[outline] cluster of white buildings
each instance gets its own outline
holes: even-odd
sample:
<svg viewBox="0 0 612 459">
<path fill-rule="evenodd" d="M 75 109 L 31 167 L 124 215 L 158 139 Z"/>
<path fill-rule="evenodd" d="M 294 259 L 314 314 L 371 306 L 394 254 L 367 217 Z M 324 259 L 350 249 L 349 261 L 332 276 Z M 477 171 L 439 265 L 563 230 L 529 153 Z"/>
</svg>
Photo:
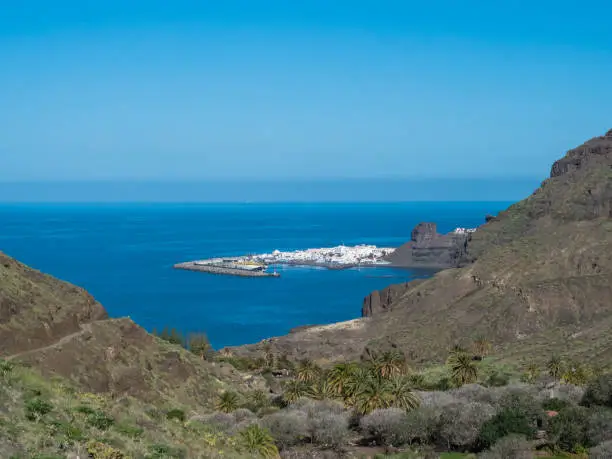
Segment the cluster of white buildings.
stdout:
<svg viewBox="0 0 612 459">
<path fill-rule="evenodd" d="M 476 228 L 465 228 L 459 227 L 452 231 L 456 234 L 461 234 L 472 233 L 476 231 Z"/>
<path fill-rule="evenodd" d="M 333 265 L 370 265 L 389 264 L 383 259 L 395 250 L 394 248 L 380 248 L 373 245 L 366 245 L 348 246 L 340 245 L 340 246 L 329 248 L 317 248 L 285 252 L 277 250 L 271 253 L 252 256 L 251 258 L 255 261 L 267 264 L 281 263 L 292 264 Z"/>
</svg>

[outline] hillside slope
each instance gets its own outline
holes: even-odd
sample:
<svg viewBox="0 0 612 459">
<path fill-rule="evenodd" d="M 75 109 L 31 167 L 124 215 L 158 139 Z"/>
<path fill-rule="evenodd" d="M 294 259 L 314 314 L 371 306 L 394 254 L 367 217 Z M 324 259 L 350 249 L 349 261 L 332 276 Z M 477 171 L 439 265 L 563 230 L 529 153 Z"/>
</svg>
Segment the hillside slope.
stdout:
<svg viewBox="0 0 612 459">
<path fill-rule="evenodd" d="M 143 401 L 160 403 L 167 402 L 204 409 L 211 408 L 219 393 L 229 388 L 241 391 L 264 386 L 263 380 L 239 373 L 231 365 L 205 361 L 179 346 L 172 345 L 151 335 L 128 318 L 109 319 L 105 310 L 92 296 L 82 289 L 34 270 L 0 253 L 0 358 L 30 365 L 46 375 L 66 378 L 82 390 L 115 396 L 131 396 Z"/>
<path fill-rule="evenodd" d="M 284 337 L 268 340 L 281 352 L 325 361 L 357 358 L 368 347 L 400 347 L 415 361 L 441 360 L 453 344 L 484 335 L 495 344 L 501 355 L 519 359 L 531 348 L 529 359 L 547 359 L 553 351 L 602 362 L 612 363 L 612 338 L 608 331 L 612 325 L 612 129 L 604 136 L 595 138 L 572 150 L 553 165 L 550 177 L 528 198 L 515 204 L 478 229 L 468 244 L 467 253 L 472 262 L 463 268 L 442 270 L 432 278 L 377 292 L 364 302 L 364 314 L 372 317 L 353 322 L 349 328 L 338 325 L 300 331 Z M 237 349 L 233 352 L 251 354 L 259 352 L 261 344 Z"/>
</svg>

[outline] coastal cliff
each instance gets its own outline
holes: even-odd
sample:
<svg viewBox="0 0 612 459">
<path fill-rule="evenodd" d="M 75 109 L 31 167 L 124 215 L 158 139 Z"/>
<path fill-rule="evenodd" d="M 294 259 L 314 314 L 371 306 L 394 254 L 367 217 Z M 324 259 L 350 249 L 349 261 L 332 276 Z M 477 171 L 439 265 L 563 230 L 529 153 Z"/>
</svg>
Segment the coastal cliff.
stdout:
<svg viewBox="0 0 612 459">
<path fill-rule="evenodd" d="M 602 363 L 611 363 L 612 293 L 612 130 L 573 149 L 553 164 L 550 175 L 532 195 L 490 219 L 466 240 L 456 260 L 459 268 L 442 270 L 429 279 L 389 287 L 366 298 L 362 307 L 364 319 L 326 327 L 314 328 L 267 340 L 269 344 L 297 358 L 308 357 L 322 362 L 339 361 L 358 358 L 368 349 L 391 345 L 402 350 L 416 362 L 443 360 L 452 344 L 471 342 L 475 336 L 483 336 L 493 342 L 500 359 L 543 361 L 555 353 Z M 407 259 L 414 260 L 415 247 L 438 247 L 433 226 L 428 225 L 418 230 L 406 247 Z M 251 355 L 261 353 L 261 344 L 234 348 L 235 353 Z"/>
<path fill-rule="evenodd" d="M 421 223 L 412 230 L 410 240 L 395 250 L 387 259 L 393 266 L 414 268 L 418 267 L 429 268 L 440 268 L 457 267 L 467 262 L 467 248 L 471 233 L 467 232 L 461 233 L 449 233 L 444 235 L 437 233 L 437 225 L 433 223 Z"/>
</svg>

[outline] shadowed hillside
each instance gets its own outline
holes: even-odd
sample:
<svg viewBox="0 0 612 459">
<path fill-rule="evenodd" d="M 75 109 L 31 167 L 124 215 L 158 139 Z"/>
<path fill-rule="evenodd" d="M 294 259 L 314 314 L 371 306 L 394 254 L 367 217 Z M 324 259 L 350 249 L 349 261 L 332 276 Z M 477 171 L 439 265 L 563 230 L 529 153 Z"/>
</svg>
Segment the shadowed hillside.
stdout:
<svg viewBox="0 0 612 459">
<path fill-rule="evenodd" d="M 375 293 L 364 302 L 364 313 L 373 317 L 327 327 L 311 328 L 269 341 L 283 352 L 327 361 L 358 357 L 367 348 L 397 346 L 415 361 L 441 360 L 453 344 L 472 340 L 477 336 L 485 336 L 501 350 L 501 358 L 521 359 L 526 349 L 531 349 L 529 359 L 544 360 L 554 351 L 606 363 L 612 362 L 612 336 L 607 332 L 612 326 L 612 129 L 604 136 L 595 138 L 572 150 L 553 165 L 550 177 L 528 198 L 515 204 L 478 229 L 468 244 L 467 253 L 472 262 L 463 268 L 442 270 L 431 279 L 400 285 Z M 258 353 L 259 344 L 236 349 L 238 353 Z"/>
</svg>

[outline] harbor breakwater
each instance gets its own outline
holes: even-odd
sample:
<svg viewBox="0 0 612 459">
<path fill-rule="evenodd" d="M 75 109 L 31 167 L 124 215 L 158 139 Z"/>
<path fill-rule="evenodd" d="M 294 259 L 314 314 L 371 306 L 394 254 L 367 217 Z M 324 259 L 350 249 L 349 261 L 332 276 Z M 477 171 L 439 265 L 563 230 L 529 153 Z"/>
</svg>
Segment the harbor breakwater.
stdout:
<svg viewBox="0 0 612 459">
<path fill-rule="evenodd" d="M 247 277 L 280 277 L 280 274 L 275 272 L 258 271 L 233 268 L 211 264 L 204 264 L 200 262 L 185 262 L 173 265 L 174 269 L 178 269 L 185 270 L 203 272 L 222 275 L 229 275 Z"/>
</svg>

